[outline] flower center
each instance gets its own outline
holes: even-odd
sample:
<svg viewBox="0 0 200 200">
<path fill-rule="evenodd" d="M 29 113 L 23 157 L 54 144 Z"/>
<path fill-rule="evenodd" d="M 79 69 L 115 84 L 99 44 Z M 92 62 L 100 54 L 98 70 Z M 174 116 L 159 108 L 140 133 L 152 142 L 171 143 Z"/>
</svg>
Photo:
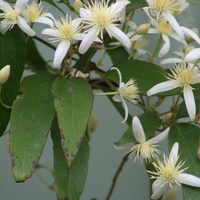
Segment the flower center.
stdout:
<svg viewBox="0 0 200 200">
<path fill-rule="evenodd" d="M 147 142 L 144 142 L 140 144 L 140 154 L 143 159 L 146 159 L 151 157 L 152 149 L 151 151 L 151 147 L 148 143 L 147 145 Z"/>
<path fill-rule="evenodd" d="M 35 3 L 32 4 L 26 8 L 23 12 L 23 16 L 30 22 L 34 22 L 40 15 L 41 13 L 41 9 L 39 5 Z"/>
<path fill-rule="evenodd" d="M 172 29 L 173 30 L 171 26 L 168 21 L 167 21 L 163 19 L 161 20 L 160 20 L 157 28 L 159 32 L 164 34 L 168 34 L 172 33 Z"/>
<path fill-rule="evenodd" d="M 11 22 L 15 20 L 16 20 L 17 16 L 18 18 L 19 13 L 16 11 L 12 9 L 13 10 L 8 10 L 5 14 L 4 16 L 6 20 L 11 21 Z"/>
<path fill-rule="evenodd" d="M 56 22 L 55 23 L 55 24 L 58 30 L 61 35 L 62 38 L 67 40 L 71 40 L 72 39 L 75 32 L 74 29 L 71 24 L 66 21 L 62 24 L 62 23 L 58 21 Z"/>
<path fill-rule="evenodd" d="M 168 167 L 164 168 L 161 172 L 161 176 L 164 180 L 164 181 L 169 183 L 174 181 L 172 180 L 177 176 L 177 172 L 172 168 L 171 167 Z"/>
<path fill-rule="evenodd" d="M 181 6 L 179 5 L 182 3 L 178 2 L 176 1 L 178 0 L 154 0 L 153 4 L 155 9 L 160 12 L 165 11 L 167 10 L 172 12 L 172 14 L 177 15 L 179 11 Z"/>
</svg>

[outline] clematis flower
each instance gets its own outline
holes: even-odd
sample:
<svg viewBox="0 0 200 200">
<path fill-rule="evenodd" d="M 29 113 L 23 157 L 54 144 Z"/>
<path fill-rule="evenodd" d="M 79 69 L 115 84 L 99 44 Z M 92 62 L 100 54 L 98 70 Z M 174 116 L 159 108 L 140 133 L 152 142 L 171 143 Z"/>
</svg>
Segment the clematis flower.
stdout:
<svg viewBox="0 0 200 200">
<path fill-rule="evenodd" d="M 193 39 L 194 40 L 199 44 L 200 44 L 200 39 L 196 33 L 194 31 L 187 28 L 183 26 L 179 26 L 180 30 L 182 31 L 183 35 L 186 39 L 181 39 L 177 33 L 175 32 L 174 31 L 172 26 L 167 19 L 168 18 L 163 17 L 159 17 L 158 19 L 151 18 L 153 17 L 148 13 L 145 13 L 148 15 L 150 22 L 150 23 L 153 27 L 154 28 L 150 28 L 148 31 L 149 34 L 160 34 L 164 43 L 164 44 L 160 50 L 159 55 L 159 57 L 164 56 L 170 49 L 170 38 L 174 38 L 173 39 L 186 45 L 187 44 L 186 40 L 188 37 Z"/>
<path fill-rule="evenodd" d="M 178 160 L 179 158 L 178 153 L 179 145 L 177 141 L 173 146 L 169 155 L 169 157 L 164 156 L 164 160 L 162 163 L 161 161 L 153 162 L 154 168 L 155 166 L 155 171 L 149 171 L 147 172 L 151 174 L 151 179 L 157 179 L 153 182 L 152 187 L 153 193 L 151 197 L 153 199 L 157 199 L 168 189 L 166 188 L 171 188 L 177 185 L 179 186 L 182 184 L 184 184 L 195 187 L 200 187 L 200 178 L 196 177 L 196 176 L 185 173 L 183 172 L 188 168 L 182 168 L 185 162 L 180 161 L 179 163 Z"/>
<path fill-rule="evenodd" d="M 111 6 L 108 5 L 109 1 L 103 0 L 99 1 L 95 0 L 83 8 L 81 8 L 79 12 L 81 18 L 82 18 L 83 22 L 85 25 L 85 29 L 89 28 L 90 29 L 86 30 L 87 35 L 86 36 L 81 43 L 79 47 L 79 52 L 83 54 L 83 52 L 84 54 L 99 35 L 100 35 L 100 39 L 104 40 L 103 39 L 103 34 L 104 30 L 106 30 L 110 37 L 114 37 L 115 38 L 128 48 L 130 48 L 131 44 L 131 42 L 127 35 L 120 30 L 117 26 L 119 25 L 120 18 L 120 14 L 122 10 L 125 6 L 126 4 L 121 2 L 117 2 L 110 5 Z"/>
<path fill-rule="evenodd" d="M 132 121 L 132 126 L 133 134 L 136 140 L 136 143 L 130 146 L 121 147 L 119 146 L 115 146 L 116 149 L 119 149 L 126 150 L 129 155 L 129 159 L 130 158 L 135 155 L 135 162 L 137 159 L 141 161 L 141 162 L 144 160 L 149 162 L 155 158 L 157 158 L 157 154 L 158 154 L 161 152 L 156 148 L 160 145 L 157 144 L 162 141 L 167 137 L 169 130 L 169 128 L 168 128 L 164 131 L 158 135 L 148 140 L 146 140 L 145 134 L 142 126 L 140 121 L 138 117 L 134 117 Z"/>
<path fill-rule="evenodd" d="M 149 7 L 143 8 L 150 11 L 151 15 L 158 19 L 160 17 L 164 17 L 170 24 L 173 28 L 176 33 L 178 34 L 181 39 L 184 39 L 184 36 L 183 31 L 177 21 L 175 17 L 179 14 L 189 6 L 189 3 L 184 0 L 146 0 L 147 4 L 148 2 L 148 6 Z"/>
<path fill-rule="evenodd" d="M 121 23 L 124 23 L 126 18 L 126 6 L 131 3 L 130 1 L 126 0 L 116 0 L 116 2 L 121 2 L 123 7 L 123 9 L 121 10 L 119 18 Z"/>
<path fill-rule="evenodd" d="M 123 123 L 127 120 L 128 116 L 128 108 L 124 99 L 124 98 L 131 102 L 131 103 L 136 104 L 138 99 L 138 87 L 136 85 L 134 80 L 132 79 L 131 79 L 126 83 L 122 82 L 122 77 L 121 73 L 118 68 L 112 67 L 111 70 L 116 70 L 119 76 L 119 88 L 118 90 L 114 92 L 98 93 L 94 94 L 97 96 L 102 95 L 114 95 L 113 98 L 114 101 L 118 102 L 122 102 L 122 104 L 125 110 L 125 117 L 123 121 L 121 122 Z"/>
<path fill-rule="evenodd" d="M 169 81 L 166 81 L 158 84 L 154 86 L 148 91 L 147 90 L 147 95 L 150 96 L 155 94 L 158 93 L 171 90 L 179 87 L 183 88 L 183 94 L 186 106 L 187 111 L 191 120 L 193 121 L 195 119 L 196 111 L 196 107 L 193 93 L 193 89 L 191 85 L 198 83 L 200 83 L 200 72 L 198 68 L 193 66 L 194 67 L 186 66 L 186 63 L 184 63 L 180 66 L 176 65 L 171 71 L 172 74 L 168 74 L 168 77 Z"/>
<path fill-rule="evenodd" d="M 195 48 L 192 50 L 186 55 L 184 60 L 187 62 L 193 62 L 198 60 L 199 58 L 200 60 L 200 48 Z"/>
<path fill-rule="evenodd" d="M 53 65 L 55 68 L 59 68 L 64 58 L 67 53 L 73 39 L 74 40 L 82 40 L 86 34 L 80 33 L 81 29 L 81 21 L 83 21 L 79 18 L 77 18 L 73 20 L 67 14 L 66 17 L 61 19 L 60 21 L 58 20 L 54 20 L 55 25 L 50 28 L 47 28 L 42 31 L 42 34 L 47 35 L 52 37 L 48 39 L 52 41 L 53 42 L 60 42 L 55 52 L 54 57 Z"/>
<path fill-rule="evenodd" d="M 31 2 L 33 3 L 29 5 L 26 5 L 26 6 L 22 13 L 23 16 L 26 20 L 27 21 L 31 23 L 36 23 L 34 22 L 40 23 L 47 24 L 51 26 L 53 26 L 53 22 L 52 19 L 54 18 L 52 14 L 50 13 L 45 12 L 47 11 L 43 11 L 43 8 L 40 1 L 40 3 Z"/>
<path fill-rule="evenodd" d="M 0 18 L 3 18 L 0 25 L 0 31 L 3 35 L 7 30 L 14 28 L 13 27 L 16 23 L 26 34 L 30 36 L 34 36 L 35 34 L 35 32 L 30 28 L 25 19 L 20 16 L 20 15 L 23 11 L 28 1 L 29 0 L 17 0 L 14 6 L 15 7 L 10 6 L 8 3 L 3 1 L 4 0 L 0 0 L 0 9 L 4 12 L 0 14 Z"/>
</svg>

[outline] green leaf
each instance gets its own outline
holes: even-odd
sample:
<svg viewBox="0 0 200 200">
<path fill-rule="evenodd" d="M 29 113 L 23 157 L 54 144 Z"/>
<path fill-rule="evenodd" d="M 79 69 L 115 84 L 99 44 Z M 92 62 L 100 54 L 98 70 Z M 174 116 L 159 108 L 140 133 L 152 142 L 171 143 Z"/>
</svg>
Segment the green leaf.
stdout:
<svg viewBox="0 0 200 200">
<path fill-rule="evenodd" d="M 157 128 L 160 126 L 162 121 L 156 116 L 148 113 L 145 113 L 141 115 L 140 114 L 139 118 L 143 127 L 146 137 L 147 137 L 156 132 Z M 132 126 L 132 124 L 126 131 L 123 135 L 119 140 L 117 143 L 117 145 L 122 145 L 130 142 L 134 142 L 136 141 L 133 135 Z"/>
<path fill-rule="evenodd" d="M 46 78 L 34 75 L 26 77 L 23 81 L 21 85 L 22 95 L 19 99 L 15 100 L 13 104 L 13 108 L 11 114 L 11 127 L 10 132 L 11 154 L 13 167 L 13 171 L 14 177 L 17 182 L 24 181 L 29 178 L 32 174 L 38 162 L 39 158 L 41 154 L 46 141 L 51 124 L 55 113 L 53 101 L 53 97 L 51 93 L 52 80 Z"/>
<path fill-rule="evenodd" d="M 67 162 L 68 169 L 70 167 L 74 160 L 79 149 L 80 143 L 84 135 L 92 106 L 93 102 L 93 95 L 90 87 L 86 81 L 80 78 L 73 78 L 68 80 L 63 77 L 59 77 L 54 82 L 52 91 L 54 96 L 54 103 L 58 119 L 58 122 L 61 133 L 62 141 L 62 145 Z"/>
<path fill-rule="evenodd" d="M 175 142 L 179 142 L 179 148 L 180 160 L 185 161 L 187 161 L 186 162 L 182 168 L 189 167 L 185 172 L 194 175 L 198 177 L 200 177 L 200 161 L 198 157 L 197 156 L 197 151 L 199 146 L 200 128 L 192 124 L 180 123 L 181 124 L 177 124 L 171 128 L 169 135 L 169 146 L 171 150 L 171 148 Z M 183 185 L 183 190 L 184 200 L 198 200 L 200 199 L 200 195 L 199 188 Z"/>
<path fill-rule="evenodd" d="M 10 65 L 11 67 L 10 77 L 9 78 L 2 88 L 1 98 L 3 103 L 6 105 L 11 106 L 13 101 L 16 97 L 18 93 L 19 87 L 20 82 L 24 67 L 26 56 L 26 48 L 24 35 L 21 30 L 17 27 L 14 27 L 14 28 L 3 35 L 1 33 L 0 38 L 0 69 L 4 67 L 6 65 Z M 2 135 L 5 130 L 10 119 L 10 109 L 7 109 L 1 105 L 0 106 L 0 136 Z"/>
<path fill-rule="evenodd" d="M 114 65 L 124 60 L 127 60 L 129 55 L 125 49 L 123 48 L 125 47 L 120 47 L 115 49 L 109 50 L 106 51 L 109 56 L 111 60 Z"/>
<path fill-rule="evenodd" d="M 127 82 L 128 81 L 132 78 L 135 79 L 139 89 L 140 93 L 144 94 L 152 87 L 157 84 L 161 82 L 166 81 L 166 79 L 164 76 L 164 72 L 160 67 L 150 63 L 142 61 L 136 60 L 127 60 L 120 63 L 114 66 L 120 70 L 122 77 L 123 82 Z M 113 71 L 109 70 L 106 75 L 105 78 L 106 79 L 110 79 L 116 81 L 118 81 L 118 75 L 116 71 L 114 69 Z"/>
<path fill-rule="evenodd" d="M 127 8 L 132 8 L 137 9 L 147 6 L 147 2 L 144 0 L 130 0 L 131 4 L 127 6 L 129 7 Z"/>
<path fill-rule="evenodd" d="M 59 128 L 56 120 L 55 119 L 52 127 L 51 136 L 53 141 L 54 163 L 54 172 L 56 181 L 55 186 L 56 184 L 56 190 L 57 196 L 59 200 L 66 200 L 79 199 L 80 195 L 82 192 L 84 188 L 88 170 L 89 148 L 88 142 L 86 137 L 83 137 L 83 139 L 80 148 L 74 161 L 70 169 L 68 170 L 64 154 L 61 143 L 61 140 Z"/>
</svg>

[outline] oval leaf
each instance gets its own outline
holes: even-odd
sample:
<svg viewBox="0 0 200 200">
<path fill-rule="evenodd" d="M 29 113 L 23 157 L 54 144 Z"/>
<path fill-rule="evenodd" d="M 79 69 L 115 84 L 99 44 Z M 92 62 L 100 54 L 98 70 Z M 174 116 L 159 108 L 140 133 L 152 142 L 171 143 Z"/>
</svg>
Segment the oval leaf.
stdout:
<svg viewBox="0 0 200 200">
<path fill-rule="evenodd" d="M 58 119 L 59 129 L 60 127 L 62 141 L 62 145 L 67 163 L 69 169 L 79 149 L 80 144 L 85 132 L 86 128 L 93 102 L 93 95 L 90 87 L 86 81 L 80 78 L 73 78 L 68 80 L 63 77 L 58 77 L 54 83 L 52 91 L 54 96 L 54 103 Z"/>
<path fill-rule="evenodd" d="M 53 142 L 54 164 L 54 173 L 56 181 L 55 185 L 57 196 L 59 200 L 75 199 L 79 199 L 80 196 L 84 188 L 88 170 L 89 148 L 88 142 L 86 137 L 84 137 L 79 150 L 73 164 L 69 170 L 67 166 L 63 150 L 61 144 L 61 140 L 60 133 L 57 122 L 55 119 L 52 127 L 51 134 L 51 135 Z"/>
<path fill-rule="evenodd" d="M 13 170 L 14 177 L 16 181 L 23 181 L 30 178 L 37 164 L 42 151 L 45 144 L 52 121 L 55 112 L 53 103 L 53 99 L 51 91 L 52 82 L 48 79 L 41 77 L 33 75 L 25 78 L 22 82 L 21 88 L 23 93 L 21 97 L 14 102 L 13 107 L 11 114 L 11 124 L 10 135 L 11 151 Z"/>
</svg>

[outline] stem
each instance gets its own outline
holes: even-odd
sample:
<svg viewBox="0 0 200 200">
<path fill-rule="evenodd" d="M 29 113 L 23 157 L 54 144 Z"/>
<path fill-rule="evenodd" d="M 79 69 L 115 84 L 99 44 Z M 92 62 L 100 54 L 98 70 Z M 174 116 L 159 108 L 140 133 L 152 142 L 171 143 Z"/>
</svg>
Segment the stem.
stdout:
<svg viewBox="0 0 200 200">
<path fill-rule="evenodd" d="M 105 200 L 109 200 L 112 194 L 116 184 L 117 180 L 118 177 L 124 165 L 128 159 L 128 154 L 123 157 L 121 162 L 113 178 L 112 184 L 110 188 L 109 192 Z"/>
<path fill-rule="evenodd" d="M 159 51 L 162 41 L 162 36 L 161 34 L 159 38 L 156 46 L 152 56 L 150 60 L 150 63 L 154 63 L 153 62 Z"/>
<path fill-rule="evenodd" d="M 56 50 L 56 47 L 54 46 L 42 39 L 37 36 L 32 37 L 37 40 L 47 46 L 54 50 Z"/>
<path fill-rule="evenodd" d="M 96 93 L 93 95 L 97 96 L 108 95 L 114 95 L 118 93 L 119 92 L 107 92 L 103 93 Z"/>
</svg>

